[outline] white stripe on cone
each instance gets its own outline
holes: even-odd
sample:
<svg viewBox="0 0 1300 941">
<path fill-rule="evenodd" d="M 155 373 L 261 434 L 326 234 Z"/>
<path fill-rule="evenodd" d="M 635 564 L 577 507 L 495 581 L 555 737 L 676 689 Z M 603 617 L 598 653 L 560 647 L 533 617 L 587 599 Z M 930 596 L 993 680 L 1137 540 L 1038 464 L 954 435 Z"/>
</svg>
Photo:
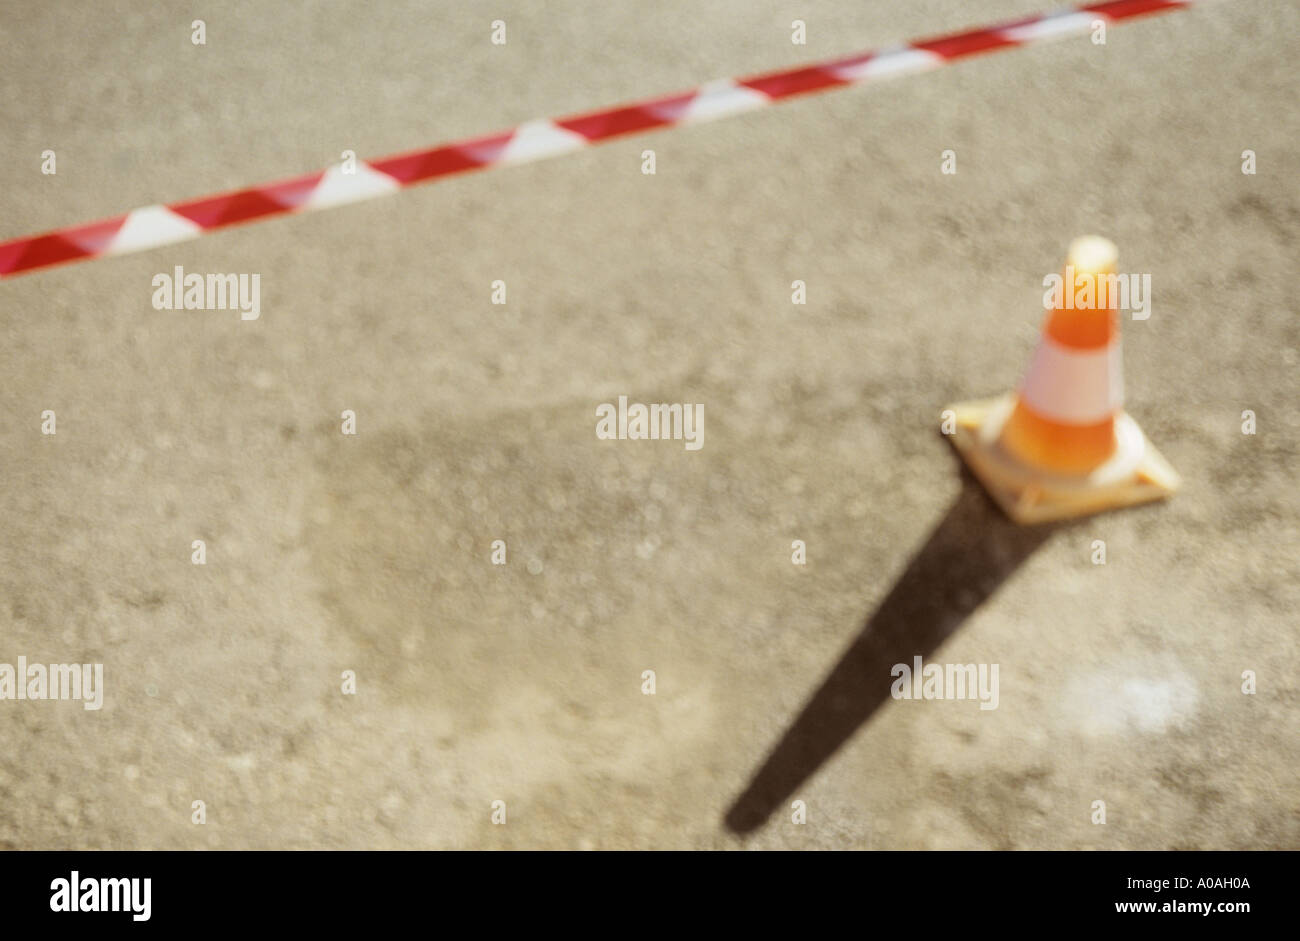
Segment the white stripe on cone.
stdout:
<svg viewBox="0 0 1300 941">
<path fill-rule="evenodd" d="M 1117 340 L 1104 349 L 1085 351 L 1067 347 L 1057 343 L 1048 336 L 1043 336 L 1027 370 L 1020 389 L 1020 397 L 1034 412 L 1044 418 L 1066 424 L 1085 425 L 1098 423 L 1113 416 L 1123 406 L 1123 387 L 1121 345 Z"/>
</svg>

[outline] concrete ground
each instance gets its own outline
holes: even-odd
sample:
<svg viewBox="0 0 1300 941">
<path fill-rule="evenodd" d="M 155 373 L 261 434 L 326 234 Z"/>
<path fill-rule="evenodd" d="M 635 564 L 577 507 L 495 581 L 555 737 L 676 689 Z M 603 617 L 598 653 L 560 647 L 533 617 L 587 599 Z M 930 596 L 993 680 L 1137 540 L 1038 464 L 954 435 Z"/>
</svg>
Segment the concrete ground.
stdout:
<svg viewBox="0 0 1300 941">
<path fill-rule="evenodd" d="M 729 120 L 622 140 L 547 162 L 465 176 L 353 207 L 259 223 L 169 248 L 34 273 L 0 285 L 0 662 L 103 662 L 105 705 L 0 701 L 0 847 L 32 848 L 1300 848 L 1297 429 L 1297 41 L 1300 5 L 1229 1 L 1113 27 L 1102 47 L 1083 38 L 983 56 L 933 73 L 798 100 Z M 6 3 L 0 23 L 0 240 L 319 168 L 349 149 L 369 158 L 562 114 L 1040 11 L 1045 0 L 830 2 L 374 4 Z M 1039 332 L 1043 276 L 1058 269 L 1071 238 L 1094 231 L 1118 242 L 1122 270 L 1152 274 L 1152 317 L 1124 325 L 1129 409 L 1186 481 L 1173 501 L 1045 529 L 1015 529 L 967 478 L 937 425 L 945 404 L 1014 387 Z M 705 404 L 705 444 L 597 441 L 594 408 L 617 397 Z M 173 269 L 261 273 L 263 315 L 153 310 L 151 278 Z M 1000 665 L 1000 705 L 890 699 L 890 665 L 925 661 Z M 190 21 L 206 18 L 207 46 L 190 44 Z M 507 20 L 507 45 L 489 44 L 491 20 Z M 359 434 L 340 434 L 341 410 L 356 410 Z M 808 45 L 790 44 L 792 19 L 808 23 Z M 38 172 L 44 149 L 57 151 L 57 176 Z M 807 281 L 808 305 L 791 305 L 792 280 Z M 489 564 L 494 539 L 506 541 L 508 565 Z M 508 304 L 489 304 L 495 279 L 508 282 Z M 207 541 L 207 565 L 191 565 L 192 540 Z M 56 410 L 57 435 L 39 434 L 44 409 Z M 640 173 L 644 148 L 656 150 L 658 174 Z M 941 151 L 956 151 L 957 174 L 940 174 Z M 807 542 L 807 566 L 790 563 L 794 539 Z"/>
</svg>

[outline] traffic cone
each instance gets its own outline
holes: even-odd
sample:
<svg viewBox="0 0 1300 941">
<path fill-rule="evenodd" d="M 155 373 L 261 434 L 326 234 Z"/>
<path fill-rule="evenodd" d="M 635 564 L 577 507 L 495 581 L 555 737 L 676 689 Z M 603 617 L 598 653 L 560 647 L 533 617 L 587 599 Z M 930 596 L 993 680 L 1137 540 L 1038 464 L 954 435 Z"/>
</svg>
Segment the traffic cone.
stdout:
<svg viewBox="0 0 1300 941">
<path fill-rule="evenodd" d="M 1178 488 L 1179 477 L 1123 409 L 1123 384 L 1119 337 L 1119 315 L 1105 277 L 1116 273 L 1117 249 L 1105 238 L 1087 236 L 1070 245 L 1060 301 L 1046 318 L 1040 342 L 1017 391 L 998 398 L 950 405 L 951 436 L 956 449 L 993 498 L 1014 521 L 1025 524 L 1069 518 L 1164 498 Z M 1075 289 L 1087 283 L 1092 306 L 1076 307 Z"/>
</svg>

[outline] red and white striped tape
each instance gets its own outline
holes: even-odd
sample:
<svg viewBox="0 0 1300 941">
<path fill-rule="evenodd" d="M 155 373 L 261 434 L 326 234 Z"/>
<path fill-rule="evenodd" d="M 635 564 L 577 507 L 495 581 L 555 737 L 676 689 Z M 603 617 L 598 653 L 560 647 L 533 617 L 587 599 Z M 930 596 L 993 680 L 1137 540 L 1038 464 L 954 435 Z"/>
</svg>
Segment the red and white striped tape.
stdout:
<svg viewBox="0 0 1300 941">
<path fill-rule="evenodd" d="M 357 164 L 354 173 L 343 173 L 340 166 L 282 181 L 167 205 L 155 204 L 109 219 L 0 243 L 0 279 L 67 262 L 145 250 L 194 238 L 208 231 L 281 214 L 306 212 L 379 196 L 419 183 L 492 166 L 525 162 L 564 153 L 627 134 L 719 118 L 765 106 L 789 97 L 931 69 L 971 55 L 1090 31 L 1096 19 L 1114 22 L 1206 2 L 1202 0 L 1113 0 L 816 64 L 739 80 L 725 79 L 679 94 L 561 119 L 531 121 L 509 131 Z"/>
</svg>

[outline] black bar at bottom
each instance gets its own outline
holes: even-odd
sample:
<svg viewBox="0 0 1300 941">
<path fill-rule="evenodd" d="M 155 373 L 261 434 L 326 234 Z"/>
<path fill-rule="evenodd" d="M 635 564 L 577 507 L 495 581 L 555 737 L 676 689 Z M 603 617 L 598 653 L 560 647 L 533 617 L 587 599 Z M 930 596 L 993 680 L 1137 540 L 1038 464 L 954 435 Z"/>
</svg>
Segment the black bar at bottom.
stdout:
<svg viewBox="0 0 1300 941">
<path fill-rule="evenodd" d="M 936 924 L 975 917 L 985 924 L 1040 926 L 1045 915 L 1058 924 L 1099 920 L 1185 926 L 1193 920 L 1231 930 L 1256 915 L 1285 916 L 1295 902 L 1284 898 L 1294 878 L 1295 854 L 1226 852 L 1024 853 L 666 853 L 16 852 L 0 856 L 0 906 L 7 930 L 26 924 L 57 929 L 155 930 L 284 927 L 296 932 L 417 923 L 457 933 L 517 918 L 536 929 L 550 924 L 620 930 L 617 925 L 659 924 L 664 931 L 685 917 L 694 928 L 711 921 L 732 929 L 749 920 L 770 929 L 773 919 L 848 919 L 865 930 L 885 924 Z"/>
</svg>

